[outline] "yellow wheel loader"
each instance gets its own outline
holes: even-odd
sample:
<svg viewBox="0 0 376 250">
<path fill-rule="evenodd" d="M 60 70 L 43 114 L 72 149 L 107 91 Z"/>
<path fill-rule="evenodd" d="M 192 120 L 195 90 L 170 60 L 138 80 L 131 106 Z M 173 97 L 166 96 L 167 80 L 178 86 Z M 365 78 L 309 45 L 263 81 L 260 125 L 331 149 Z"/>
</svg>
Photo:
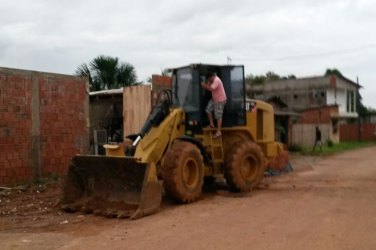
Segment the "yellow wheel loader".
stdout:
<svg viewBox="0 0 376 250">
<path fill-rule="evenodd" d="M 274 114 L 272 106 L 262 101 L 246 99 L 245 90 L 244 67 L 231 65 L 221 66 L 215 65 L 194 64 L 183 67 L 172 69 L 172 91 L 163 91 L 140 132 L 134 135 L 127 136 L 123 143 L 116 145 L 106 145 L 106 156 L 76 156 L 72 159 L 64 186 L 61 207 L 67 211 L 78 211 L 116 217 L 128 217 L 135 219 L 154 213 L 160 208 L 163 193 L 180 203 L 191 203 L 200 197 L 205 179 L 224 177 L 229 188 L 234 191 L 247 192 L 258 186 L 264 175 L 264 171 L 269 161 L 275 161 L 283 155 L 283 145 L 274 141 Z M 222 79 L 227 96 L 227 101 L 223 115 L 222 137 L 213 139 L 216 128 L 210 128 L 205 108 L 212 94 L 204 90 L 200 85 L 209 71 L 214 72 Z"/>
</svg>

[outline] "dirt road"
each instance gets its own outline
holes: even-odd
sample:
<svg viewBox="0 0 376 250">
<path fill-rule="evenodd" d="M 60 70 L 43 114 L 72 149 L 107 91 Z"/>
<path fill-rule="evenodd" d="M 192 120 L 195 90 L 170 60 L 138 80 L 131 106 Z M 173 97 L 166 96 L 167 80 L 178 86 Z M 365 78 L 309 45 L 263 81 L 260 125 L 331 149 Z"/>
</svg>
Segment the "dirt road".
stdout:
<svg viewBox="0 0 376 250">
<path fill-rule="evenodd" d="M 168 200 L 164 201 L 161 211 L 157 214 L 134 221 L 102 218 L 97 216 L 76 214 L 65 214 L 53 208 L 46 207 L 44 212 L 29 211 L 24 214 L 12 214 L 0 217 L 0 249 L 166 249 L 306 249 L 376 249 L 376 146 L 324 158 L 299 158 L 292 160 L 296 171 L 287 175 L 266 179 L 263 188 L 247 195 L 235 195 L 220 187 L 206 192 L 201 200 L 189 205 L 173 205 Z M 58 191 L 55 192 L 52 200 L 57 200 Z"/>
</svg>

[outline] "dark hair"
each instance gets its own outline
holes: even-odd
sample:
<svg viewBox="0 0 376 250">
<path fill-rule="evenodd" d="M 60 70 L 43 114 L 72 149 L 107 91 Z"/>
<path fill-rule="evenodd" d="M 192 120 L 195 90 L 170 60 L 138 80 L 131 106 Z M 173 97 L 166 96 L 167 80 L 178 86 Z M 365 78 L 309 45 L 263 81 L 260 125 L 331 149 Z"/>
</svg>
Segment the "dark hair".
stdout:
<svg viewBox="0 0 376 250">
<path fill-rule="evenodd" d="M 206 75 L 207 78 L 209 78 L 216 75 L 216 73 L 212 71 L 208 71 L 208 73 Z"/>
</svg>

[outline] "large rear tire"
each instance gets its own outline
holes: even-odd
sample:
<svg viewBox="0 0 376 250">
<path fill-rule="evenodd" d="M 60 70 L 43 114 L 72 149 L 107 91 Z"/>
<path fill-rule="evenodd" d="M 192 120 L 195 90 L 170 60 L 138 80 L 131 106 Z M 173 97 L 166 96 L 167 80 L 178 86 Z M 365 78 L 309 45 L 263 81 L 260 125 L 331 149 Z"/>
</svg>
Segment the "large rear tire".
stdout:
<svg viewBox="0 0 376 250">
<path fill-rule="evenodd" d="M 183 203 L 193 202 L 199 198 L 202 192 L 203 181 L 204 177 L 204 169 L 203 158 L 198 147 L 191 143 L 183 141 L 176 141 L 166 153 L 164 159 L 162 166 L 162 175 L 164 188 L 167 195 L 176 201 Z"/>
<path fill-rule="evenodd" d="M 264 174 L 265 165 L 263 152 L 257 144 L 251 141 L 246 140 L 235 143 L 230 151 L 226 156 L 225 165 L 225 174 L 226 180 L 230 188 L 235 191 L 247 192 L 254 188 L 258 186 Z"/>
</svg>

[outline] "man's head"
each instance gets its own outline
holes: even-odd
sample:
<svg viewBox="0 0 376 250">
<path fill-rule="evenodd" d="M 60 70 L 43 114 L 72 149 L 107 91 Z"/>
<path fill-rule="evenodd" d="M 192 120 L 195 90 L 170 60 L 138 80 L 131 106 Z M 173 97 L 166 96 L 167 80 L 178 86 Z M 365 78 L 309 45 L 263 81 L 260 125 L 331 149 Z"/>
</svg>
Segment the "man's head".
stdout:
<svg viewBox="0 0 376 250">
<path fill-rule="evenodd" d="M 213 81 L 215 76 L 216 76 L 216 73 L 211 71 L 209 71 L 206 76 L 208 82 L 212 82 Z"/>
</svg>

